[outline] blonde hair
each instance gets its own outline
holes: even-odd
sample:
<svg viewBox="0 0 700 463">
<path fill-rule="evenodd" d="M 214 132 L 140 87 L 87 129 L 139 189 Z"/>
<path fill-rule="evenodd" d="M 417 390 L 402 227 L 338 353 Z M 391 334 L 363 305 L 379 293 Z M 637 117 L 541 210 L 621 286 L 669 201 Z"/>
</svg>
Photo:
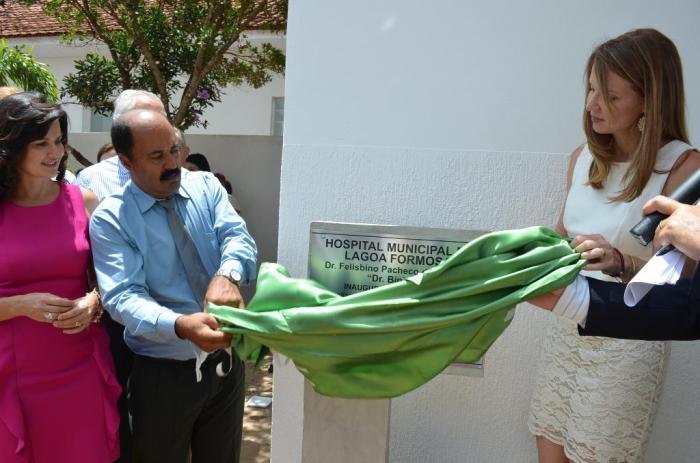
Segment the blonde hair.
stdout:
<svg viewBox="0 0 700 463">
<path fill-rule="evenodd" d="M 644 100 L 644 124 L 639 144 L 631 155 L 630 166 L 623 179 L 624 187 L 611 201 L 631 201 L 640 195 L 655 169 L 656 157 L 664 139 L 677 139 L 688 143 L 688 138 L 685 117 L 685 102 L 681 60 L 675 45 L 668 37 L 654 29 L 636 29 L 610 40 L 598 46 L 589 57 L 585 71 L 587 96 L 590 89 L 589 77 L 595 72 L 603 99 L 608 108 L 612 106 L 607 89 L 607 75 L 610 71 L 628 81 Z M 588 146 L 594 158 L 589 170 L 589 184 L 596 189 L 601 189 L 608 175 L 614 154 L 613 137 L 609 134 L 599 134 L 593 131 L 590 116 L 584 108 L 583 120 Z"/>
<path fill-rule="evenodd" d="M 1 99 L 10 95 L 15 94 L 20 92 L 20 89 L 19 89 L 15 87 L 8 86 L 4 86 L 6 87 L 0 87 L 0 99 Z"/>
</svg>

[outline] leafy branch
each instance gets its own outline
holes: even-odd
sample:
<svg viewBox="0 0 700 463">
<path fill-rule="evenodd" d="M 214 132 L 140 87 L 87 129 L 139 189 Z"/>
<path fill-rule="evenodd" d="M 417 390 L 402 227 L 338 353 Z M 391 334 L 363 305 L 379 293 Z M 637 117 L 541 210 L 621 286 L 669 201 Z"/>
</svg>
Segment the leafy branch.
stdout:
<svg viewBox="0 0 700 463">
<path fill-rule="evenodd" d="M 286 26 L 287 0 L 21 0 L 29 4 L 40 4 L 45 12 L 69 29 L 63 38 L 70 42 L 81 42 L 93 38 L 105 45 L 107 54 L 90 53 L 75 62 L 76 71 L 65 78 L 61 96 L 73 96 L 84 105 L 102 114 L 110 114 L 113 99 L 123 90 L 129 88 L 146 89 L 158 94 L 174 124 L 183 130 L 191 126 L 207 127 L 204 111 L 219 102 L 226 87 L 248 85 L 256 89 L 271 81 L 273 75 L 284 73 L 285 56 L 283 52 L 268 43 L 257 46 L 246 37 L 245 31 L 255 28 L 281 32 Z"/>
<path fill-rule="evenodd" d="M 27 48 L 22 45 L 15 47 L 11 47 L 7 45 L 4 39 L 0 39 L 0 86 L 8 86 L 15 85 L 26 91 L 37 91 L 42 93 L 51 101 L 58 101 L 59 94 L 58 87 L 55 77 L 46 65 L 37 61 L 31 54 L 32 48 Z"/>
</svg>

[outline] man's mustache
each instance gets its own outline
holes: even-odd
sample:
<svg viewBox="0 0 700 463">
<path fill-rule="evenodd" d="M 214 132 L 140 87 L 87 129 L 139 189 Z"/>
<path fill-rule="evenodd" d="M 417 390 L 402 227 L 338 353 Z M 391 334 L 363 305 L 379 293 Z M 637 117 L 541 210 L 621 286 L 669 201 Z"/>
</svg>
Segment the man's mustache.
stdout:
<svg viewBox="0 0 700 463">
<path fill-rule="evenodd" d="M 167 170 L 161 173 L 160 180 L 163 181 L 168 180 L 173 177 L 180 176 L 180 168 L 177 168 L 173 169 Z"/>
</svg>

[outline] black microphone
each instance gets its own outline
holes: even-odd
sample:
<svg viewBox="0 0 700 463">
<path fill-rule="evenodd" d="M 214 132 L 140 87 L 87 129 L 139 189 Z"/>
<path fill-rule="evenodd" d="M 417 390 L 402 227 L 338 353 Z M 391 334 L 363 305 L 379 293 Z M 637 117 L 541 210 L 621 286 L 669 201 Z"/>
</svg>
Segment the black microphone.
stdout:
<svg viewBox="0 0 700 463">
<path fill-rule="evenodd" d="M 695 204 L 700 198 L 700 169 L 698 169 L 671 193 L 668 197 L 684 204 Z M 640 242 L 645 246 L 652 242 L 659 222 L 668 217 L 668 216 L 659 212 L 655 212 L 646 216 L 630 230 L 631 234 L 639 239 Z"/>
</svg>

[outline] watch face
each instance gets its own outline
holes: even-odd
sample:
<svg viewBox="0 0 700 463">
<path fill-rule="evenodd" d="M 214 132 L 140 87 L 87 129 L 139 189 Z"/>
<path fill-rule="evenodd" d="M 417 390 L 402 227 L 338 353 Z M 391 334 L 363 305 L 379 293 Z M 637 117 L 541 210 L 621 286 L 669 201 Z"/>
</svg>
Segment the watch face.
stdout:
<svg viewBox="0 0 700 463">
<path fill-rule="evenodd" d="M 237 271 L 233 270 L 229 272 L 221 271 L 220 271 L 215 274 L 218 276 L 222 276 L 228 279 L 233 282 L 238 283 L 241 279 L 241 274 Z"/>
</svg>

